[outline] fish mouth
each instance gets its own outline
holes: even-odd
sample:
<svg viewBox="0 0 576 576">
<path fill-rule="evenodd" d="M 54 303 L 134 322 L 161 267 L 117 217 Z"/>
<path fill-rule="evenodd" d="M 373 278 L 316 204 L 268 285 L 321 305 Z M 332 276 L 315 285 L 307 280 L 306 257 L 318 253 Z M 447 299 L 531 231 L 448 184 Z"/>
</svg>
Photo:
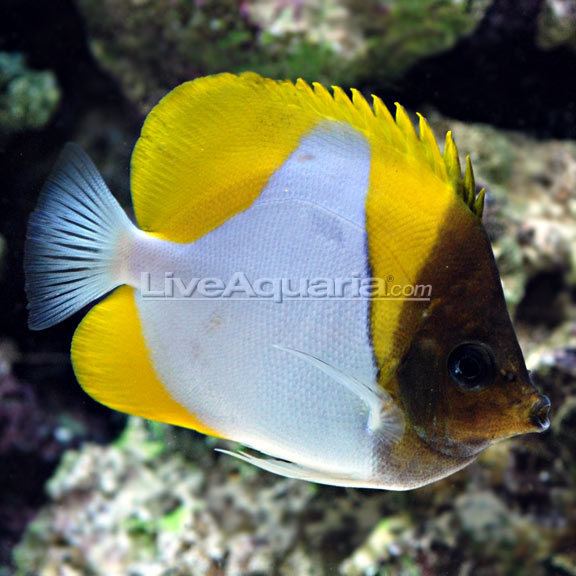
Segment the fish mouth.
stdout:
<svg viewBox="0 0 576 576">
<path fill-rule="evenodd" d="M 538 400 L 532 408 L 531 413 L 530 420 L 540 433 L 546 430 L 550 427 L 550 420 L 551 402 L 547 396 L 541 395 Z"/>
</svg>

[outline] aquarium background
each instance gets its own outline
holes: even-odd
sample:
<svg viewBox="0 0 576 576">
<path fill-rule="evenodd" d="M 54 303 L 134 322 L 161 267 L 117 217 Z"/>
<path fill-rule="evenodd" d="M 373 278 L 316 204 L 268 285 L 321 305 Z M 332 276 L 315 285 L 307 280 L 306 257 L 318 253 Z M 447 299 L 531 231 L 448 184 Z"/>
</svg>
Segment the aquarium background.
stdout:
<svg viewBox="0 0 576 576">
<path fill-rule="evenodd" d="M 0 0 L 0 575 L 51 576 L 422 575 L 576 575 L 576 0 Z M 42 333 L 27 331 L 22 265 L 25 224 L 44 180 L 64 143 L 73 140 L 86 149 L 121 202 L 129 208 L 129 157 L 146 113 L 171 87 L 200 75 L 250 69 L 275 78 L 304 78 L 378 94 L 391 106 L 397 99 L 411 110 L 426 114 L 440 140 L 450 126 L 462 154 L 470 153 L 480 185 L 489 191 L 485 219 L 503 279 L 507 301 L 533 378 L 553 402 L 552 429 L 497 444 L 469 467 L 443 481 L 412 492 L 401 493 L 325 487 L 276 477 L 214 452 L 215 441 L 191 432 L 130 418 L 101 407 L 83 393 L 74 378 L 67 352 L 78 317 Z"/>
</svg>

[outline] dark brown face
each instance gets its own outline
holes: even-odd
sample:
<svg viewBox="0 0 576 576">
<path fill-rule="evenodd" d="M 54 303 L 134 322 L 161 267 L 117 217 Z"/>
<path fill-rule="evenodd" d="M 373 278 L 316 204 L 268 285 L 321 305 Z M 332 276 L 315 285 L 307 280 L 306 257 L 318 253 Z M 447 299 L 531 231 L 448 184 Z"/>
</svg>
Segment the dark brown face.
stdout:
<svg viewBox="0 0 576 576">
<path fill-rule="evenodd" d="M 406 305 L 405 325 L 414 326 L 414 333 L 397 371 L 396 390 L 409 421 L 420 438 L 430 446 L 446 455 L 466 457 L 476 453 L 496 440 L 525 432 L 539 431 L 548 428 L 549 400 L 538 393 L 531 382 L 507 311 L 501 286 L 489 242 L 482 226 L 463 208 L 457 209 L 434 253 L 434 257 L 417 281 L 432 285 L 432 299 L 429 305 L 419 307 Z"/>
</svg>

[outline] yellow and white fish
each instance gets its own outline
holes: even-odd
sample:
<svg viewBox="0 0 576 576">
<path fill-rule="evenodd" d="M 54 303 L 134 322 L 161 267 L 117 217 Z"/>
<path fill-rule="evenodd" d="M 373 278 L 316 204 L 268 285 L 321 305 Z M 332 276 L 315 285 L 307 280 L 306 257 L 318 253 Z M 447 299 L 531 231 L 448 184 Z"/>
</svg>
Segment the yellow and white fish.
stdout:
<svg viewBox="0 0 576 576">
<path fill-rule="evenodd" d="M 326 484 L 404 490 L 427 484 L 464 467 L 489 445 L 502 438 L 547 428 L 549 403 L 531 384 L 506 308 L 489 241 L 481 223 L 483 192 L 476 194 L 470 161 L 462 175 L 456 148 L 448 132 L 443 156 L 426 121 L 421 116 L 418 135 L 404 109 L 397 105 L 395 120 L 377 97 L 371 107 L 355 89 L 350 98 L 337 86 L 331 93 L 318 84 L 277 82 L 249 73 L 201 78 L 175 88 L 149 113 L 132 158 L 132 196 L 138 228 L 127 217 L 86 155 L 70 144 L 47 182 L 29 223 L 25 265 L 31 329 L 42 329 L 57 323 L 105 295 L 86 315 L 75 332 L 71 353 L 76 376 L 87 393 L 110 408 L 236 441 L 258 452 L 238 451 L 235 456 L 275 473 Z M 280 280 L 309 281 L 309 291 L 297 298 L 277 298 Z M 346 290 L 365 283 L 380 287 L 361 297 Z"/>
</svg>

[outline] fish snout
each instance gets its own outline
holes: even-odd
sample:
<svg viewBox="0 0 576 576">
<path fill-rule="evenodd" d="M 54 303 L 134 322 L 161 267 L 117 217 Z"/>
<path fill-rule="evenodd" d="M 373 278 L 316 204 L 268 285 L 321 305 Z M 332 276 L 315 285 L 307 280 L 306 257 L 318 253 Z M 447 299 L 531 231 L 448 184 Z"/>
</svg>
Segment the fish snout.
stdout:
<svg viewBox="0 0 576 576">
<path fill-rule="evenodd" d="M 544 395 L 539 395 L 537 400 L 531 409 L 530 419 L 532 424 L 536 427 L 539 432 L 542 432 L 546 430 L 550 427 L 550 421 L 551 403 L 548 397 Z"/>
</svg>

